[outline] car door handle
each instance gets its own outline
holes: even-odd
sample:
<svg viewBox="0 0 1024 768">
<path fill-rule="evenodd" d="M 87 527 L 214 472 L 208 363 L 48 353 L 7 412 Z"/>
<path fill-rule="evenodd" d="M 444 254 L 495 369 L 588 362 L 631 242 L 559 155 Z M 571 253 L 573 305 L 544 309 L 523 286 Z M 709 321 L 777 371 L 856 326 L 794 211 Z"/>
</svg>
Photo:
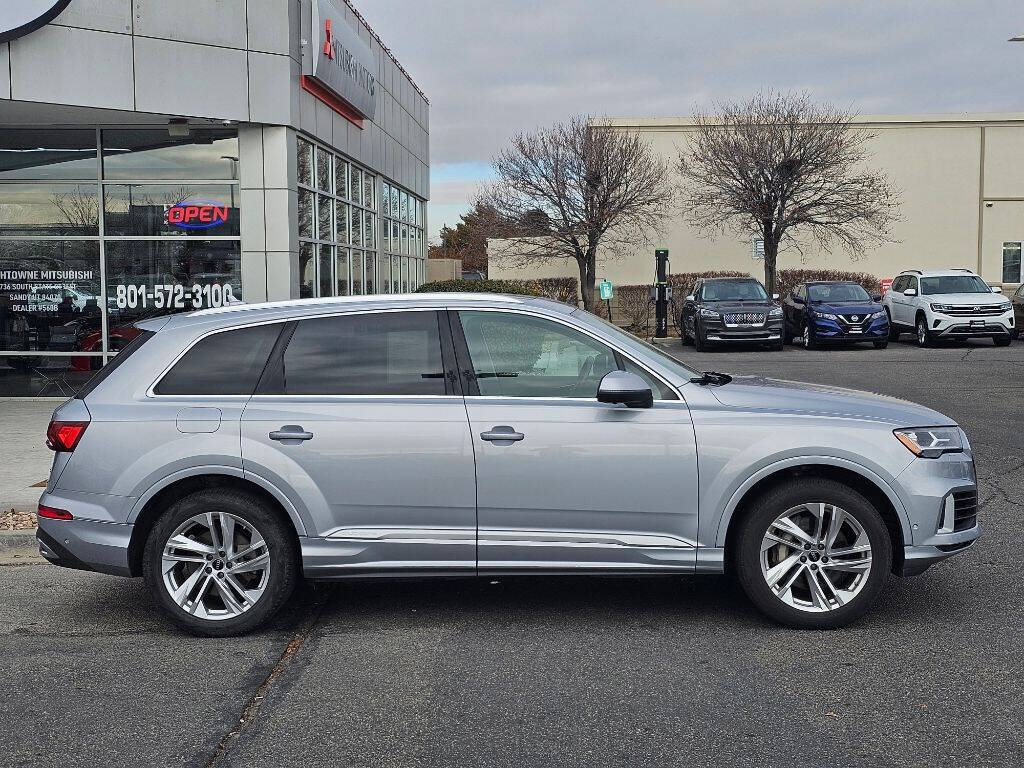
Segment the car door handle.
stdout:
<svg viewBox="0 0 1024 768">
<path fill-rule="evenodd" d="M 280 430 L 270 432 L 268 437 L 272 440 L 284 442 L 285 444 L 296 445 L 306 440 L 310 440 L 314 437 L 313 433 L 304 430 L 304 428 L 298 425 L 283 425 Z"/>
<path fill-rule="evenodd" d="M 524 434 L 516 431 L 513 427 L 505 425 L 492 427 L 491 431 L 485 431 L 480 434 L 480 439 L 494 443 L 497 445 L 510 445 L 525 438 Z"/>
</svg>

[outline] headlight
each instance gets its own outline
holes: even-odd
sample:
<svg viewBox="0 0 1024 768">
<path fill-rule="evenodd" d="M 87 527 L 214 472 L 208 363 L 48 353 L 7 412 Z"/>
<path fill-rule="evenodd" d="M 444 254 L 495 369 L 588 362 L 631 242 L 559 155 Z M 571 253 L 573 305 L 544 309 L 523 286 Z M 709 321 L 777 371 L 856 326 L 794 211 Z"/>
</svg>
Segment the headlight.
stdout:
<svg viewBox="0 0 1024 768">
<path fill-rule="evenodd" d="M 877 319 L 882 318 L 886 316 L 886 312 L 884 310 L 872 313 L 871 318 L 873 319 Z"/>
<path fill-rule="evenodd" d="M 717 311 L 705 308 L 700 308 L 700 316 L 708 318 L 719 318 L 720 314 Z"/>
<path fill-rule="evenodd" d="M 924 428 L 913 428 L 894 430 L 895 437 L 917 456 L 927 458 L 934 458 L 948 452 L 959 452 L 963 450 L 960 431 L 957 427 L 928 427 Z"/>
<path fill-rule="evenodd" d="M 779 307 L 773 307 L 769 312 L 769 317 L 781 317 L 783 314 L 783 310 Z"/>
<path fill-rule="evenodd" d="M 1002 313 L 1003 312 L 1008 312 L 1012 310 L 1012 303 L 1008 302 L 1004 304 L 1003 304 L 1001 308 Z"/>
<path fill-rule="evenodd" d="M 933 311 L 940 312 L 946 312 L 951 310 L 954 308 L 950 305 L 937 303 L 933 303 L 929 305 Z"/>
<path fill-rule="evenodd" d="M 819 312 L 821 311 L 817 311 L 813 314 L 817 317 L 835 321 L 835 320 L 839 320 L 838 319 L 837 315 L 829 313 Z"/>
</svg>

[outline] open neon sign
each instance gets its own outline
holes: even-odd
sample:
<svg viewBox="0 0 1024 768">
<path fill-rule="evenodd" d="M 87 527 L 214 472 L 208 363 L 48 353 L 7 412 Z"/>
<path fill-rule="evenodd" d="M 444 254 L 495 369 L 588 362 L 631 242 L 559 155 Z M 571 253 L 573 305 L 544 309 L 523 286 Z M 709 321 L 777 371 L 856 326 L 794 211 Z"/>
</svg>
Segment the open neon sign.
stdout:
<svg viewBox="0 0 1024 768">
<path fill-rule="evenodd" d="M 186 230 L 202 230 L 214 228 L 228 222 L 229 207 L 217 201 L 189 199 L 168 207 L 166 213 L 166 220 L 169 225 Z"/>
</svg>

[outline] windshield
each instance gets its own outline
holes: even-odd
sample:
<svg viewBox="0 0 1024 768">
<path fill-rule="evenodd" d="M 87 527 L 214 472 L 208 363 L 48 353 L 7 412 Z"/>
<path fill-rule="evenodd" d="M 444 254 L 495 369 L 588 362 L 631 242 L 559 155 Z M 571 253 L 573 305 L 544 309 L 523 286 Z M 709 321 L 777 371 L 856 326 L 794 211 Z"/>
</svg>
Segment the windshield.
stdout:
<svg viewBox="0 0 1024 768">
<path fill-rule="evenodd" d="M 582 310 L 577 310 L 571 314 L 583 322 L 599 326 L 626 349 L 638 352 L 642 349 L 645 354 L 663 367 L 678 375 L 685 381 L 701 374 L 685 366 L 677 359 L 668 354 L 661 349 L 593 314 Z"/>
<path fill-rule="evenodd" d="M 871 297 L 861 285 L 852 283 L 834 283 L 830 284 L 808 284 L 808 293 L 810 300 L 816 302 L 855 302 L 870 301 Z"/>
<path fill-rule="evenodd" d="M 703 285 L 700 298 L 705 301 L 767 301 L 767 292 L 757 280 L 738 280 L 736 281 L 713 281 L 707 282 Z"/>
<path fill-rule="evenodd" d="M 976 275 L 948 275 L 950 276 L 924 277 L 920 279 L 921 291 L 922 295 L 968 293 L 992 293 L 986 282 Z"/>
</svg>

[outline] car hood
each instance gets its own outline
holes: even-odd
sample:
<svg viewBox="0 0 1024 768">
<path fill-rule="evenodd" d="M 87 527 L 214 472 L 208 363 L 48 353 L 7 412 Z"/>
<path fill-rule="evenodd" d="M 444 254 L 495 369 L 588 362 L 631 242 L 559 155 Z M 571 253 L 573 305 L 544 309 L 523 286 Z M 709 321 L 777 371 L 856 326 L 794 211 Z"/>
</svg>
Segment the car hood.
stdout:
<svg viewBox="0 0 1024 768">
<path fill-rule="evenodd" d="M 1001 294 L 971 293 L 955 293 L 953 294 L 927 294 L 922 297 L 926 301 L 934 303 L 941 303 L 957 305 L 965 305 L 978 306 L 1008 303 L 1009 299 Z"/>
<path fill-rule="evenodd" d="M 893 397 L 845 388 L 752 376 L 736 376 L 729 384 L 713 387 L 712 393 L 725 406 L 757 411 L 853 418 L 862 420 L 883 422 L 896 427 L 951 425 L 955 423 L 952 419 L 927 407 Z"/>
<path fill-rule="evenodd" d="M 863 302 L 812 302 L 811 307 L 822 312 L 847 315 L 848 314 L 866 315 L 883 310 L 881 305 L 871 301 Z"/>
</svg>

